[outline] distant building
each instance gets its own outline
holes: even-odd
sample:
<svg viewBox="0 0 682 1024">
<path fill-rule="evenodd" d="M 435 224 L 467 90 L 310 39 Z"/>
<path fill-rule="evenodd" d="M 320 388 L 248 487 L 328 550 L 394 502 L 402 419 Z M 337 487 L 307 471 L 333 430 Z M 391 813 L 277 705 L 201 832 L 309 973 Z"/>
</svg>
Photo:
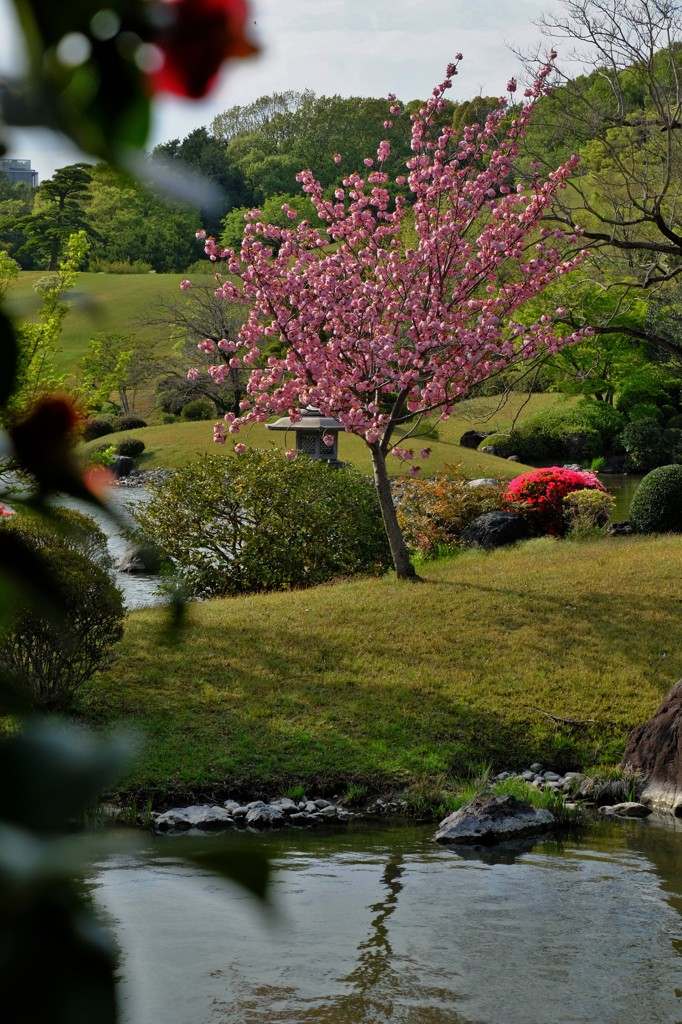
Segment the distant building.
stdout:
<svg viewBox="0 0 682 1024">
<path fill-rule="evenodd" d="M 37 186 L 39 176 L 37 170 L 32 169 L 31 164 L 31 160 L 7 158 L 0 158 L 0 172 L 6 175 L 12 184 L 23 182 L 33 186 Z"/>
</svg>

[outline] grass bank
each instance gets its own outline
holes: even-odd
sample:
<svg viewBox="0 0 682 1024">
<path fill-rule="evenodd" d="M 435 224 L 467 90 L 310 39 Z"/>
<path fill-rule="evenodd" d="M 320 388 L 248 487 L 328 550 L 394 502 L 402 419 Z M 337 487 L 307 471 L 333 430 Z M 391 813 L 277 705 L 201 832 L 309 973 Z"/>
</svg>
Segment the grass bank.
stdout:
<svg viewBox="0 0 682 1024">
<path fill-rule="evenodd" d="M 467 479 L 489 476 L 499 479 L 511 479 L 532 467 L 487 455 L 459 445 L 459 439 L 468 429 L 497 430 L 507 429 L 517 415 L 520 420 L 560 400 L 560 396 L 547 394 L 529 396 L 513 392 L 503 403 L 496 397 L 465 400 L 458 404 L 456 414 L 446 421 L 438 423 L 433 434 L 411 440 L 406 445 L 417 449 L 431 447 L 430 458 L 419 462 L 423 475 L 430 476 L 443 470 L 445 466 L 459 466 Z M 221 447 L 213 443 L 212 420 L 147 426 L 127 433 L 144 441 L 147 449 L 137 463 L 141 469 L 160 468 L 179 469 L 208 451 L 229 456 L 233 453 L 231 442 Z M 278 447 L 284 449 L 296 446 L 294 433 L 268 431 L 264 424 L 254 424 L 233 438 L 256 448 Z M 372 473 L 369 451 L 365 443 L 354 435 L 342 433 L 339 438 L 339 457 L 368 475 Z M 82 446 L 85 457 L 92 448 L 107 444 L 117 444 L 125 435 L 117 433 L 104 436 Z M 389 470 L 394 475 L 404 474 L 404 466 L 396 459 L 389 459 Z M 397 432 L 395 442 L 401 444 L 401 435 Z"/>
<path fill-rule="evenodd" d="M 394 578 L 349 581 L 305 591 L 213 601 L 189 606 L 185 630 L 171 647 L 163 643 L 164 612 L 153 609 L 130 613 L 116 664 L 82 691 L 78 712 L 88 721 L 104 728 L 121 722 L 143 733 L 140 757 L 122 781 L 123 793 L 162 802 L 168 797 L 282 792 L 300 782 L 305 788 L 342 793 L 350 784 L 384 791 L 464 776 L 483 761 L 498 769 L 518 769 L 537 759 L 562 771 L 619 759 L 629 728 L 649 717 L 668 688 L 682 675 L 682 598 L 679 587 L 682 537 L 667 536 L 574 543 L 546 539 L 487 554 L 473 552 L 422 568 L 426 585 L 399 584 Z"/>
</svg>

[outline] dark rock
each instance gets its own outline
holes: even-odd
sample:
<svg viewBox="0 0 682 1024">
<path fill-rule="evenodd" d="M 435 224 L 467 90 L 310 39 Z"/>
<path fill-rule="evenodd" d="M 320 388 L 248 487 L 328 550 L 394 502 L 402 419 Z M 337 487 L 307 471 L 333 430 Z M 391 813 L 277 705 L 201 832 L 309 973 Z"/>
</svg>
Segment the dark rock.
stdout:
<svg viewBox="0 0 682 1024">
<path fill-rule="evenodd" d="M 134 461 L 132 458 L 125 456 L 117 455 L 113 457 L 110 468 L 114 475 L 118 479 L 128 477 L 134 465 Z"/>
<path fill-rule="evenodd" d="M 233 819 L 229 812 L 220 806 L 195 805 L 184 808 L 174 808 L 160 814 L 155 815 L 153 819 L 155 830 L 160 832 L 179 831 L 186 831 L 192 828 L 207 831 L 224 830 L 233 824 Z"/>
<path fill-rule="evenodd" d="M 474 520 L 463 530 L 460 536 L 460 540 L 463 545 L 474 546 L 490 549 L 511 544 L 529 537 L 529 530 L 526 522 L 518 513 L 499 511 L 485 513 Z"/>
<path fill-rule="evenodd" d="M 520 463 L 521 461 L 520 457 L 516 455 L 511 455 L 507 457 L 507 461 L 510 461 Z"/>
<path fill-rule="evenodd" d="M 494 797 L 484 793 L 478 795 L 461 808 L 442 821 L 434 838 L 438 843 L 493 844 L 518 837 L 538 834 L 551 830 L 555 823 L 554 816 L 547 810 L 534 808 L 510 795 Z"/>
<path fill-rule="evenodd" d="M 459 443 L 460 445 L 468 448 L 477 449 L 482 441 L 487 437 L 491 435 L 495 431 L 479 431 L 471 429 L 465 432 L 460 438 Z"/>
<path fill-rule="evenodd" d="M 652 808 L 639 802 L 628 801 L 626 802 L 617 804 L 612 806 L 611 809 L 616 816 L 630 818 L 643 818 L 649 816 L 652 812 Z"/>
<path fill-rule="evenodd" d="M 636 532 L 631 523 L 627 520 L 620 522 L 612 523 L 608 525 L 605 531 L 605 536 L 628 536 L 633 534 Z"/>
<path fill-rule="evenodd" d="M 682 817 L 682 681 L 678 681 L 670 690 L 651 719 L 647 722 L 634 728 L 630 733 L 622 760 L 622 766 L 627 771 L 636 772 L 645 782 L 640 797 L 641 802 L 658 809 L 670 811 L 677 817 Z"/>
<path fill-rule="evenodd" d="M 258 801 L 250 804 L 246 816 L 246 825 L 255 828 L 269 828 L 278 827 L 284 824 L 285 818 L 284 814 L 281 808 L 276 805 L 269 805 L 262 802 Z"/>
<path fill-rule="evenodd" d="M 607 456 L 600 470 L 600 474 L 618 473 L 619 474 L 632 472 L 633 467 L 628 455 L 614 455 L 612 456 Z"/>
<path fill-rule="evenodd" d="M 139 545 L 129 544 L 116 563 L 115 567 L 118 571 L 136 575 L 157 574 L 160 569 L 160 559 L 157 551 L 149 545 Z"/>
<path fill-rule="evenodd" d="M 501 457 L 501 453 L 499 449 L 494 446 L 490 445 L 491 446 L 485 446 L 479 449 L 480 452 L 486 454 L 491 455 L 497 457 Z"/>
</svg>

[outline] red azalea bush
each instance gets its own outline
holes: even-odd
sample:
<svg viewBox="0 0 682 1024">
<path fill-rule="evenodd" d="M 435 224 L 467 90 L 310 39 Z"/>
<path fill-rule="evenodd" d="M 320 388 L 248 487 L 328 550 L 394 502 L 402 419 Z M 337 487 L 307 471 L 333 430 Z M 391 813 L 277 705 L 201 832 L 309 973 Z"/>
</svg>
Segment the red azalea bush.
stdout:
<svg viewBox="0 0 682 1024">
<path fill-rule="evenodd" d="M 606 489 L 593 473 L 586 471 L 578 471 L 557 467 L 547 467 L 538 469 L 515 478 L 511 482 L 504 496 L 507 507 L 523 515 L 535 533 L 562 536 L 566 533 L 568 527 L 563 500 L 566 495 L 576 490 L 594 489 L 606 492 Z"/>
</svg>

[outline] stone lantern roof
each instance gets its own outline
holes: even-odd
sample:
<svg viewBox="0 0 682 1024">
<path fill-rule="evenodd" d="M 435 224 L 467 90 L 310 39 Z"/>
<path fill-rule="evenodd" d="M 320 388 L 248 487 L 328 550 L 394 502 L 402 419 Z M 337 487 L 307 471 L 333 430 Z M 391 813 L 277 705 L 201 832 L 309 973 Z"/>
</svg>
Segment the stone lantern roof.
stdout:
<svg viewBox="0 0 682 1024">
<path fill-rule="evenodd" d="M 271 424 L 266 424 L 267 430 L 286 431 L 290 430 L 295 433 L 296 441 L 296 450 L 301 454 L 305 454 L 312 458 L 320 459 L 332 464 L 338 465 L 338 433 L 345 429 L 339 421 L 332 417 L 323 416 L 318 409 L 308 406 L 301 410 L 301 419 L 294 423 L 289 416 L 283 417 Z M 324 435 L 331 435 L 334 439 L 333 444 L 327 445 L 324 440 Z"/>
</svg>

